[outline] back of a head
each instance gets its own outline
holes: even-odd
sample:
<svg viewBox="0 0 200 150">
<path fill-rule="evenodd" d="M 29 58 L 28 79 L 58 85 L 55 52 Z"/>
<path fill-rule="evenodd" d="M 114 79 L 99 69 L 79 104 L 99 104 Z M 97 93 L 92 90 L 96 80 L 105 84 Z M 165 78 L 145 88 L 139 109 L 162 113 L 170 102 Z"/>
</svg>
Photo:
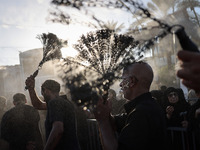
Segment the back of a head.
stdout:
<svg viewBox="0 0 200 150">
<path fill-rule="evenodd" d="M 59 93 L 60 91 L 60 85 L 57 81 L 53 80 L 47 80 L 42 84 L 42 88 L 45 88 L 49 90 L 54 93 Z"/>
<path fill-rule="evenodd" d="M 164 94 L 166 97 L 172 92 L 174 92 L 178 93 L 178 90 L 176 88 L 172 87 L 168 87 L 165 91 Z"/>
<path fill-rule="evenodd" d="M 198 97 L 195 91 L 196 90 L 190 89 L 188 93 L 188 99 L 198 99 Z"/>
<path fill-rule="evenodd" d="M 167 86 L 163 85 L 160 87 L 160 89 L 163 93 L 167 88 Z"/>
<path fill-rule="evenodd" d="M 160 90 L 152 90 L 150 91 L 152 96 L 153 97 L 157 99 L 161 99 L 163 96 L 163 92 Z"/>
<path fill-rule="evenodd" d="M 198 101 L 198 97 L 195 91 L 196 90 L 190 89 L 188 93 L 188 99 L 187 99 L 189 104 L 192 105 L 196 103 Z"/>
<path fill-rule="evenodd" d="M 26 96 L 24 94 L 20 93 L 16 93 L 13 97 L 13 101 L 14 105 L 25 104 L 26 102 Z"/>
<path fill-rule="evenodd" d="M 179 88 L 177 88 L 178 94 L 180 99 L 186 101 L 183 89 Z"/>
<path fill-rule="evenodd" d="M 108 92 L 109 96 L 111 93 L 112 97 L 112 98 L 116 98 L 116 93 L 113 89 L 109 89 Z"/>
<path fill-rule="evenodd" d="M 4 108 L 6 105 L 7 100 L 4 96 L 0 96 L 0 110 L 4 109 Z"/>
</svg>

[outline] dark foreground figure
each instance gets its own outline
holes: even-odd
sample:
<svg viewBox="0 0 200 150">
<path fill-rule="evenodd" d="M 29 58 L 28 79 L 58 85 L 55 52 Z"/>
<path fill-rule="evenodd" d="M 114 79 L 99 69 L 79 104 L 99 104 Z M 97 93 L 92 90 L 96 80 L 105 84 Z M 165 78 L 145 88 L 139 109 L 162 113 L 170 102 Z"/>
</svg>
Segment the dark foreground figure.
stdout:
<svg viewBox="0 0 200 150">
<path fill-rule="evenodd" d="M 41 101 L 36 94 L 34 87 L 35 87 L 35 81 L 33 76 L 29 76 L 26 81 L 26 85 L 28 88 L 32 103 L 35 108 L 41 110 L 46 110 L 47 108 L 47 115 L 45 124 L 46 132 L 46 140 L 47 138 L 46 144 L 44 149 L 47 150 L 67 150 L 65 149 L 74 150 L 80 150 L 77 136 L 75 110 L 73 104 L 69 101 L 59 96 L 60 88 L 60 84 L 54 80 L 47 80 L 42 84 L 41 89 L 41 94 L 43 95 L 44 99 L 45 102 Z"/>
<path fill-rule="evenodd" d="M 122 82 L 120 83 L 121 89 L 123 92 L 124 96 L 129 102 L 124 105 L 126 112 L 125 114 L 115 116 L 111 116 L 110 113 L 111 109 L 109 101 L 104 104 L 102 99 L 99 100 L 95 114 L 100 129 L 103 146 L 105 150 L 145 150 L 149 149 L 160 150 L 165 150 L 165 142 L 166 132 L 164 111 L 163 111 L 158 103 L 152 97 L 149 91 L 153 78 L 153 72 L 151 67 L 147 63 L 141 62 L 137 62 L 132 64 L 125 67 L 123 71 Z"/>
<path fill-rule="evenodd" d="M 38 150 L 43 150 L 43 146 L 41 134 L 40 133 L 38 124 L 40 119 L 38 111 L 34 108 L 32 106 L 26 105 L 26 99 L 25 95 L 21 93 L 18 93 L 13 96 L 13 102 L 15 106 L 15 107 L 7 111 L 4 115 L 2 119 L 1 128 L 1 138 L 8 142 L 9 144 L 10 150 L 25 150 L 29 147 L 31 146 Z"/>
</svg>

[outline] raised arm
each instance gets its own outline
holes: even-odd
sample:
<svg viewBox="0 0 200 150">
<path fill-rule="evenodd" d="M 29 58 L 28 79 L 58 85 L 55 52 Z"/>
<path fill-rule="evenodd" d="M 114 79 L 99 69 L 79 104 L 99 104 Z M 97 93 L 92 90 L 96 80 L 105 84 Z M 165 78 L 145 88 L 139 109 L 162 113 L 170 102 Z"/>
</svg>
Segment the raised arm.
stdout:
<svg viewBox="0 0 200 150">
<path fill-rule="evenodd" d="M 33 76 L 31 74 L 31 76 L 27 78 L 25 82 L 26 86 L 28 89 L 32 105 L 33 105 L 33 107 L 39 110 L 46 110 L 47 108 L 46 103 L 40 100 L 37 94 L 36 95 L 35 86 L 35 80 Z"/>
<path fill-rule="evenodd" d="M 97 120 L 100 132 L 101 141 L 103 145 L 103 149 L 106 150 L 117 150 L 118 144 L 118 143 L 115 132 L 114 127 L 114 119 L 110 114 L 111 108 L 108 100 L 104 105 L 103 103 L 103 99 L 99 99 L 97 106 L 97 108 L 95 112 L 94 113 L 96 120 Z"/>
</svg>

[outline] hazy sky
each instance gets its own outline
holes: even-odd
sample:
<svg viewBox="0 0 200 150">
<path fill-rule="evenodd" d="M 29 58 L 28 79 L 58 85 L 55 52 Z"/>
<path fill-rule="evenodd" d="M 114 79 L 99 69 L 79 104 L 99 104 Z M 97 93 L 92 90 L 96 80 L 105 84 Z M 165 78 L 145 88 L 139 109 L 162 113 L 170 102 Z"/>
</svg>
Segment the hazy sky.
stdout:
<svg viewBox="0 0 200 150">
<path fill-rule="evenodd" d="M 75 25 L 73 24 L 69 26 L 51 22 L 47 20 L 49 14 L 49 10 L 53 9 L 51 3 L 50 5 L 51 0 L 0 0 L 0 60 L 0 66 L 7 65 L 12 65 L 19 64 L 19 52 L 21 52 L 36 48 L 41 48 L 42 46 L 41 42 L 35 37 L 39 34 L 46 33 L 50 32 L 56 34 L 60 38 L 68 41 L 71 46 L 79 38 L 81 34 L 84 34 L 92 30 L 79 24 Z M 95 7 L 95 15 L 100 16 L 106 21 L 117 21 L 119 26 L 121 23 L 130 24 L 134 18 L 131 14 L 125 13 L 119 10 L 115 11 L 111 10 L 99 10 Z M 67 8 L 73 16 L 77 15 L 69 8 Z M 139 0 L 145 3 L 149 0 Z M 79 19 L 85 19 L 82 15 Z"/>
<path fill-rule="evenodd" d="M 50 32 L 56 34 L 60 38 L 67 40 L 72 43 L 78 39 L 82 33 L 86 33 L 91 30 L 80 25 L 75 26 L 75 25 L 68 26 L 50 22 L 51 21 L 47 21 L 48 14 L 48 10 L 53 8 L 50 4 L 51 0 L 0 0 L 0 40 L 0 66 L 7 65 L 12 65 L 19 64 L 19 52 L 21 52 L 36 48 L 41 48 L 42 46 L 40 42 L 36 37 L 39 34 L 46 33 Z M 116 15 L 123 20 L 125 18 L 119 14 L 114 15 L 113 19 L 115 19 Z M 98 12 L 101 13 L 103 12 Z"/>
<path fill-rule="evenodd" d="M 56 34 L 60 38 L 67 39 L 69 38 L 68 34 L 69 26 L 65 26 L 60 24 L 56 24 L 49 21 L 47 21 L 48 11 L 51 7 L 50 0 L 16 0 L 18 1 L 10 0 L 0 0 L 1 5 L 0 6 L 0 36 L 1 34 L 0 41 L 0 65 L 12 65 L 19 64 L 19 52 L 21 52 L 35 48 L 39 48 L 42 47 L 41 42 L 35 37 L 39 34 L 51 32 Z M 77 32 L 73 34 L 73 37 L 77 36 Z M 73 32 L 74 28 L 70 28 L 71 32 Z M 78 29 L 75 30 L 78 31 Z"/>
</svg>

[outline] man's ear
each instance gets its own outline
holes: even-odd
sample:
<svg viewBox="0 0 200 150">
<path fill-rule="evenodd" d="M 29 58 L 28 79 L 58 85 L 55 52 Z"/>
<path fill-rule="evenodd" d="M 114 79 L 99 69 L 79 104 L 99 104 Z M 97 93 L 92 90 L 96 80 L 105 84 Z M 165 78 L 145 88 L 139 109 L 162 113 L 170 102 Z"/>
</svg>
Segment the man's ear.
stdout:
<svg viewBox="0 0 200 150">
<path fill-rule="evenodd" d="M 51 94 L 51 91 L 49 89 L 45 89 L 46 94 L 49 94 L 47 95 Z"/>
<path fill-rule="evenodd" d="M 129 83 L 129 87 L 133 87 L 135 84 L 135 83 L 132 79 Z"/>
<path fill-rule="evenodd" d="M 129 84 L 129 87 L 132 87 L 136 84 L 132 82 L 132 83 Z"/>
</svg>

